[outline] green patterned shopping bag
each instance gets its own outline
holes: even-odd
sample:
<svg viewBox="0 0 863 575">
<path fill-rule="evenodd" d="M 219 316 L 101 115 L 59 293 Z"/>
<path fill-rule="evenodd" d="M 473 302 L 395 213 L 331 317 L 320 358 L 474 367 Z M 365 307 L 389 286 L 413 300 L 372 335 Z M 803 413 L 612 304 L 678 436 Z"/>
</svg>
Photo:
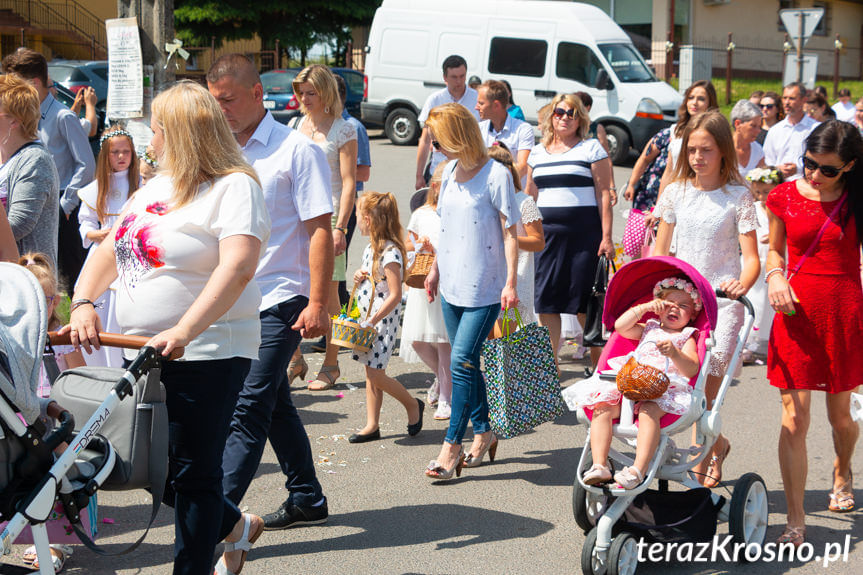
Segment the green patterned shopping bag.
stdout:
<svg viewBox="0 0 863 575">
<path fill-rule="evenodd" d="M 507 309 L 503 319 L 503 337 L 485 341 L 482 351 L 484 360 L 490 424 L 497 437 L 506 439 L 515 436 L 553 419 L 564 413 L 565 407 L 563 402 L 548 329 L 535 323 L 524 325 L 517 310 Z M 509 327 L 518 324 L 518 331 L 511 332 Z M 510 317 L 510 312 L 514 312 L 515 318 Z"/>
</svg>

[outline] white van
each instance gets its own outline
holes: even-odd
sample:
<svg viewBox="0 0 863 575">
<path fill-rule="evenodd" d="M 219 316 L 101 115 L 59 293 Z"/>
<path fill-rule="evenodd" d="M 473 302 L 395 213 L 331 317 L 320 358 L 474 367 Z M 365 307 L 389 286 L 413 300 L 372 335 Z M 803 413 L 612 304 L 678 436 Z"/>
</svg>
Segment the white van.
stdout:
<svg viewBox="0 0 863 575">
<path fill-rule="evenodd" d="M 505 79 L 512 85 L 514 102 L 522 108 L 527 120 L 536 125 L 537 110 L 549 102 L 556 93 L 584 91 L 593 97 L 592 119 L 601 122 L 607 130 L 613 161 L 619 162 L 627 157 L 631 145 L 640 151 L 651 136 L 674 120 L 682 98 L 671 86 L 656 79 L 623 30 L 605 12 L 591 5 L 567 2 L 530 0 L 385 0 L 374 16 L 366 51 L 367 99 L 362 105 L 362 121 L 383 126 L 393 144 L 415 144 L 421 130 L 416 119 L 429 94 L 444 87 L 441 64 L 448 55 L 459 54 L 468 62 L 468 75 L 477 75 L 483 79 Z"/>
</svg>

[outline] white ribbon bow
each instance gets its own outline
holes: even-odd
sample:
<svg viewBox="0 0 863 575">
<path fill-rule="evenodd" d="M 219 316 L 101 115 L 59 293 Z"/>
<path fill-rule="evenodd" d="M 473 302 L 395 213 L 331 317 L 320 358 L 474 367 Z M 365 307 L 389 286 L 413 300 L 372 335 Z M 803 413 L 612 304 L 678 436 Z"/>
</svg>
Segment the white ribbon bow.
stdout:
<svg viewBox="0 0 863 575">
<path fill-rule="evenodd" d="M 182 48 L 183 44 L 181 40 L 175 38 L 172 42 L 165 44 L 165 49 L 168 53 L 165 65 L 163 69 L 166 69 L 172 58 L 175 54 L 179 55 L 185 62 L 190 56 L 189 52 Z M 176 69 L 179 69 L 179 64 L 175 62 Z"/>
</svg>

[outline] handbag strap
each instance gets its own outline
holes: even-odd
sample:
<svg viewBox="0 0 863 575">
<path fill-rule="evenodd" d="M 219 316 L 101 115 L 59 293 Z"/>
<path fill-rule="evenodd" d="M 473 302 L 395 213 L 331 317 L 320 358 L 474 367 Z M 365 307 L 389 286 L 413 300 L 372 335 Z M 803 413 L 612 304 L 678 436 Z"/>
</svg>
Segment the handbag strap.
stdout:
<svg viewBox="0 0 863 575">
<path fill-rule="evenodd" d="M 509 343 L 520 341 L 523 337 L 516 337 L 514 334 L 521 330 L 524 325 L 523 321 L 517 308 L 505 308 L 501 319 L 503 335 L 503 339 Z M 512 322 L 516 322 L 517 330 L 514 331 L 510 331 L 510 325 Z M 511 311 L 514 317 L 510 318 L 510 313 Z"/>
<path fill-rule="evenodd" d="M 613 269 L 616 274 L 617 270 L 613 260 L 608 259 L 605 255 L 600 255 L 595 274 L 595 278 L 593 286 L 593 291 L 596 293 L 605 293 L 607 287 L 609 275 L 609 268 Z"/>
<path fill-rule="evenodd" d="M 848 193 L 845 191 L 819 230 L 816 236 L 810 244 L 804 254 L 790 272 L 787 280 L 790 281 L 792 277 L 798 273 L 805 260 L 813 253 L 815 248 L 831 222 L 835 223 L 834 219 L 838 214 L 847 199 Z"/>
<path fill-rule="evenodd" d="M 633 356 L 637 362 L 641 364 L 639 351 L 643 344 L 652 344 L 658 347 L 658 343 L 654 341 L 641 341 L 633 352 Z M 667 356 L 665 356 L 666 365 L 663 371 L 667 374 L 668 370 L 670 366 L 670 358 Z"/>
</svg>

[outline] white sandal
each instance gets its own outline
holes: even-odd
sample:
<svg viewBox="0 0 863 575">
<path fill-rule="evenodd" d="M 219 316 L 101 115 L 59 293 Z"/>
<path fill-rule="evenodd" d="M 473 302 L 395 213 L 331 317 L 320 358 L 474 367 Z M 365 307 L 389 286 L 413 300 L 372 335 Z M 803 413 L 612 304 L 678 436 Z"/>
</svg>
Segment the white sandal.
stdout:
<svg viewBox="0 0 863 575">
<path fill-rule="evenodd" d="M 614 479 L 623 489 L 630 490 L 636 488 L 644 481 L 644 477 L 641 471 L 633 466 L 626 467 L 614 475 Z"/>
<path fill-rule="evenodd" d="M 243 514 L 244 524 L 243 532 L 241 538 L 235 542 L 225 542 L 224 547 L 224 552 L 215 567 L 215 575 L 238 575 L 242 570 L 246 561 L 247 555 L 252 546 L 264 531 L 264 524 L 262 519 L 260 527 L 250 538 L 251 523 L 253 515 L 247 514 Z M 229 570 L 225 564 L 224 554 L 235 551 L 243 551 L 239 568 L 236 573 Z"/>
<path fill-rule="evenodd" d="M 598 464 L 593 464 L 591 468 L 583 474 L 583 482 L 587 485 L 591 486 L 610 482 L 612 479 L 612 475 L 610 470 L 607 466 Z"/>
</svg>

